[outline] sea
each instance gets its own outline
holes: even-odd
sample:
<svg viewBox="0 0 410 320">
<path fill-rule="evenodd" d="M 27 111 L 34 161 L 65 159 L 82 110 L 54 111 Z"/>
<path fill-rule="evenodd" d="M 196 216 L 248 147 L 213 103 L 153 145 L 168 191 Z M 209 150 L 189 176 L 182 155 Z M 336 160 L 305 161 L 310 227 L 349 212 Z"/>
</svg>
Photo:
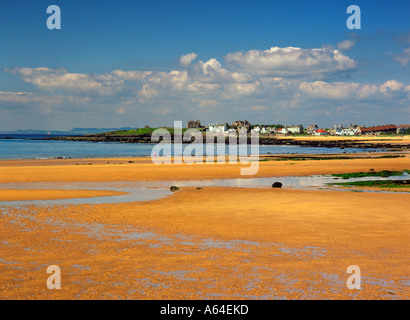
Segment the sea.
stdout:
<svg viewBox="0 0 410 320">
<path fill-rule="evenodd" d="M 50 140 L 39 140 L 40 138 L 53 137 L 53 135 L 34 135 L 0 134 L 0 159 L 4 160 L 25 159 L 59 159 L 99 158 L 122 157 L 150 157 L 153 149 L 156 143 L 131 143 L 109 142 L 70 141 Z M 259 155 L 276 154 L 328 154 L 333 153 L 340 154 L 349 153 L 372 152 L 385 151 L 380 149 L 344 148 L 346 149 L 334 148 L 311 147 L 284 145 L 261 145 L 259 148 Z M 214 145 L 214 154 L 221 154 L 223 148 L 226 155 L 232 152 L 232 146 L 226 145 Z M 248 144 L 248 155 L 251 155 L 251 149 Z M 183 148 L 187 147 L 190 144 L 183 144 Z"/>
</svg>

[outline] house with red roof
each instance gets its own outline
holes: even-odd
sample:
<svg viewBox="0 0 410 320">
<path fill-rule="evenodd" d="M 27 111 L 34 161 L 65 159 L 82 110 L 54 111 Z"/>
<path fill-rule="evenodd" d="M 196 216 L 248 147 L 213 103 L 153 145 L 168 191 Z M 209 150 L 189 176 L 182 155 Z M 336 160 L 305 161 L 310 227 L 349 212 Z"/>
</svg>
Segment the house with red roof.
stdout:
<svg viewBox="0 0 410 320">
<path fill-rule="evenodd" d="M 374 134 L 372 135 L 383 133 L 396 133 L 397 131 L 397 126 L 392 124 L 390 125 L 377 126 L 367 127 L 360 127 L 359 130 L 360 133 L 365 135 L 369 135 Z"/>
<path fill-rule="evenodd" d="M 397 128 L 397 134 L 406 133 L 410 133 L 410 125 L 399 125 Z"/>
<path fill-rule="evenodd" d="M 328 135 L 331 134 L 327 131 L 323 129 L 317 129 L 313 131 L 312 134 L 318 136 Z"/>
</svg>

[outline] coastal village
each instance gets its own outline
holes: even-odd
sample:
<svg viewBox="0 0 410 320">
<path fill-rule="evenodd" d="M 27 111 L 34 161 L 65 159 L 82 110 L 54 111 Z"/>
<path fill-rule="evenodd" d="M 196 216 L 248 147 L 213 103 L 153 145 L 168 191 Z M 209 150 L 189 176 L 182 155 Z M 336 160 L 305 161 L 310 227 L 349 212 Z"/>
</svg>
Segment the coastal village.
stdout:
<svg viewBox="0 0 410 320">
<path fill-rule="evenodd" d="M 197 129 L 217 133 L 233 134 L 240 133 L 254 133 L 277 136 L 284 135 L 304 134 L 316 136 L 326 136 L 330 135 L 335 136 L 375 135 L 386 134 L 406 134 L 410 133 L 410 124 L 404 124 L 398 125 L 392 124 L 367 127 L 354 124 L 350 124 L 349 126 L 335 125 L 330 128 L 321 128 L 316 124 L 310 124 L 305 128 L 302 124 L 294 125 L 261 125 L 257 124 L 253 125 L 247 120 L 237 120 L 230 125 L 227 123 L 222 123 L 210 124 L 207 126 L 202 126 L 200 120 L 190 120 L 187 124 L 187 129 Z"/>
</svg>

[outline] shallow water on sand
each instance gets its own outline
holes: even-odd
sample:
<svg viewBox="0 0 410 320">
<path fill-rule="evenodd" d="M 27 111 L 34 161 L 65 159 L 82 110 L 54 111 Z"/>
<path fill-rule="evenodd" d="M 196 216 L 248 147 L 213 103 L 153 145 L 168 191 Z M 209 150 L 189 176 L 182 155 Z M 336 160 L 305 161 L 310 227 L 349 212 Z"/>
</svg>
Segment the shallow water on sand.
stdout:
<svg viewBox="0 0 410 320">
<path fill-rule="evenodd" d="M 41 182 L 21 183 L 6 183 L 0 185 L 0 189 L 52 189 L 75 190 L 108 190 L 124 192 L 127 194 L 121 195 L 87 198 L 78 198 L 55 200 L 38 200 L 16 201 L 0 201 L 0 206 L 33 205 L 57 205 L 119 203 L 154 200 L 162 198 L 172 194 L 169 188 L 174 185 L 180 188 L 187 187 L 195 187 L 199 188 L 208 187 L 228 187 L 251 188 L 270 188 L 273 182 L 277 181 L 282 183 L 284 189 L 335 190 L 346 190 L 346 188 L 329 186 L 328 183 L 335 183 L 343 181 L 347 181 L 351 182 L 369 180 L 402 180 L 409 179 L 410 175 L 404 172 L 401 176 L 381 177 L 375 177 L 351 178 L 347 180 L 337 178 L 330 175 L 296 176 L 256 178 L 214 179 L 205 180 L 177 181 L 146 181 L 102 182 L 80 182 L 60 183 L 56 182 L 50 183 Z M 360 190 L 363 192 L 389 192 L 387 191 L 382 191 Z"/>
</svg>

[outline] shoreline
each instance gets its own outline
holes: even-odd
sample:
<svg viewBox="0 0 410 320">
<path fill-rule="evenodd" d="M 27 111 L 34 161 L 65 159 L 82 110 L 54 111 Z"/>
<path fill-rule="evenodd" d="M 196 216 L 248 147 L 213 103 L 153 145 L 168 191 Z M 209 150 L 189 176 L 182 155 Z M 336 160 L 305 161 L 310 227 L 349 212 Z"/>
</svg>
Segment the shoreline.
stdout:
<svg viewBox="0 0 410 320">
<path fill-rule="evenodd" d="M 392 157 L 397 157 L 397 155 L 402 155 L 406 153 L 406 151 L 389 151 L 386 150 L 382 151 L 372 151 L 331 153 L 317 153 L 313 154 L 307 153 L 269 153 L 263 154 L 259 153 L 258 157 L 261 159 L 278 158 L 284 159 L 287 158 L 291 159 L 294 158 L 309 158 L 328 157 L 329 159 L 333 157 L 346 157 L 346 158 L 350 156 L 355 157 L 375 155 L 376 156 L 392 155 Z M 151 155 L 142 156 L 144 155 L 126 156 L 106 156 L 84 157 L 77 157 L 71 156 L 63 157 L 59 156 L 55 157 L 29 158 L 0 158 L 0 162 L 25 161 L 31 162 L 38 161 L 61 160 L 76 160 L 80 161 L 93 160 L 117 160 L 115 161 L 125 160 L 152 159 Z M 248 155 L 242 158 L 249 158 L 253 157 L 252 155 Z M 225 155 L 226 162 L 228 162 L 228 155 Z M 203 156 L 204 162 L 206 162 L 205 158 L 207 157 Z M 218 156 L 214 156 L 215 160 Z M 172 155 L 172 162 L 174 158 Z"/>
<path fill-rule="evenodd" d="M 272 145 L 283 145 L 307 147 L 340 148 L 382 149 L 395 150 L 410 150 L 410 135 L 394 136 L 352 136 L 354 137 L 344 136 L 340 137 L 334 136 L 325 137 L 305 136 L 262 136 L 259 136 L 259 145 L 267 146 Z M 151 135 L 130 136 L 110 135 L 101 135 L 76 136 L 67 136 L 43 138 L 34 140 L 48 140 L 71 141 L 102 142 L 108 142 L 146 144 L 152 143 L 157 144 L 151 140 Z M 250 136 L 248 134 L 247 145 L 251 144 Z M 225 135 L 225 142 L 229 145 L 229 138 Z M 171 143 L 174 143 L 173 136 L 171 134 Z M 188 144 L 192 142 L 182 141 L 183 144 Z"/>
<path fill-rule="evenodd" d="M 188 164 L 184 163 L 178 164 L 154 164 L 150 158 L 146 157 L 79 159 L 14 160 L 0 160 L 0 183 L 25 182 L 75 182 L 87 181 L 91 182 L 106 181 L 158 181 L 216 179 L 293 176 L 303 176 L 338 173 L 343 173 L 367 171 L 373 169 L 377 171 L 386 170 L 404 170 L 410 168 L 410 152 L 404 152 L 397 156 L 391 157 L 391 153 L 372 153 L 346 154 L 341 160 L 339 154 L 330 155 L 309 155 L 313 158 L 308 158 L 308 155 L 302 155 L 300 160 L 291 159 L 294 155 L 279 155 L 260 156 L 257 174 L 248 176 L 240 175 L 241 168 L 249 167 L 251 164 L 231 163 L 227 162 L 223 163 L 200 163 Z"/>
</svg>

